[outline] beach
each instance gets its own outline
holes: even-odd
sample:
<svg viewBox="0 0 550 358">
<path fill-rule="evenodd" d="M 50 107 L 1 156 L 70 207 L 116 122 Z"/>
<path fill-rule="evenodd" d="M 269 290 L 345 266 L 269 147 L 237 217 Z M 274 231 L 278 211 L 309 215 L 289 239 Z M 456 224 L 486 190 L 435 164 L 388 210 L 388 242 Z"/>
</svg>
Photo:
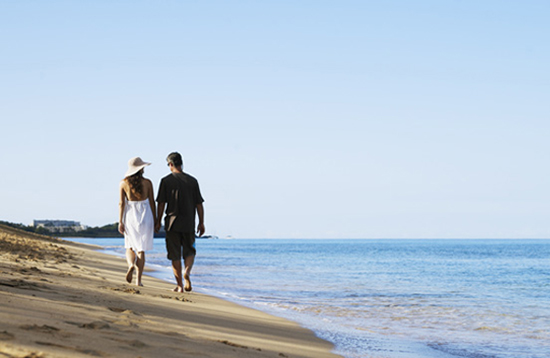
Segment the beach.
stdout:
<svg viewBox="0 0 550 358">
<path fill-rule="evenodd" d="M 464 240 L 410 239 L 404 240 L 348 239 L 221 239 L 217 240 L 197 240 L 197 258 L 193 273 L 194 289 L 198 292 L 227 300 L 254 309 L 299 323 L 335 345 L 334 352 L 348 358 L 471 358 L 480 357 L 503 358 L 547 358 L 550 347 L 549 323 L 550 311 L 548 265 L 550 254 L 550 240 Z M 163 239 L 154 239 L 154 249 L 148 252 L 147 266 L 154 269 L 149 275 L 174 283 Z M 67 238 L 72 241 L 101 246 L 104 253 L 124 258 L 124 240 L 108 238 L 83 239 Z M 336 269 L 326 262 L 344 263 Z"/>
<path fill-rule="evenodd" d="M 339 356 L 331 353 L 333 346 L 328 342 L 316 337 L 313 331 L 300 327 L 297 323 L 204 294 L 194 292 L 183 294 L 172 293 L 173 284 L 148 276 L 143 288 L 125 283 L 126 264 L 124 259 L 95 251 L 97 247 L 29 233 L 0 225 L 0 357 L 9 357 L 247 357 L 334 358 Z"/>
</svg>

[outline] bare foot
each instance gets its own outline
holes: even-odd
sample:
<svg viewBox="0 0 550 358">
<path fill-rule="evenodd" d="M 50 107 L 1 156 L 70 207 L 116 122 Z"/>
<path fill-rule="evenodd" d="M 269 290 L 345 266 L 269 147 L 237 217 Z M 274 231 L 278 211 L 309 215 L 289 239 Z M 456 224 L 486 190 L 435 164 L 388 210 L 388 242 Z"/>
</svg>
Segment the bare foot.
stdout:
<svg viewBox="0 0 550 358">
<path fill-rule="evenodd" d="M 143 287 L 144 285 L 140 282 L 141 283 L 137 283 L 136 286 L 138 286 Z"/>
<path fill-rule="evenodd" d="M 185 291 L 188 292 L 192 291 L 192 288 L 190 278 L 189 276 L 184 276 L 185 285 L 184 286 Z"/>
<path fill-rule="evenodd" d="M 135 269 L 134 266 L 131 266 L 128 270 L 126 276 L 126 281 L 129 283 L 131 283 L 133 275 L 134 269 Z"/>
<path fill-rule="evenodd" d="M 171 290 L 174 292 L 183 293 L 183 288 L 181 286 L 177 286 L 173 289 Z"/>
</svg>

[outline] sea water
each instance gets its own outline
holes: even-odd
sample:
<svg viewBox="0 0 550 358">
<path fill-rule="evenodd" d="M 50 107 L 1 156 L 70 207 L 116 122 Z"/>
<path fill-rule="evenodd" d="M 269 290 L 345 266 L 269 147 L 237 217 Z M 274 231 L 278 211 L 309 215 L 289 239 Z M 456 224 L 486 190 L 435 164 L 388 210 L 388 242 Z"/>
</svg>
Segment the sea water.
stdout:
<svg viewBox="0 0 550 358">
<path fill-rule="evenodd" d="M 496 358 L 550 358 L 550 240 L 327 240 L 221 239 L 217 240 L 197 240 L 197 255 L 192 277 L 194 290 L 216 296 L 295 321 L 335 345 L 335 352 L 347 358 L 371 357 L 376 358 L 443 358 L 447 357 Z M 147 253 L 147 266 L 156 269 L 154 276 L 174 282 L 162 239 L 155 239 L 155 250 Z M 124 256 L 123 239 L 74 239 L 103 246 L 106 252 Z"/>
</svg>

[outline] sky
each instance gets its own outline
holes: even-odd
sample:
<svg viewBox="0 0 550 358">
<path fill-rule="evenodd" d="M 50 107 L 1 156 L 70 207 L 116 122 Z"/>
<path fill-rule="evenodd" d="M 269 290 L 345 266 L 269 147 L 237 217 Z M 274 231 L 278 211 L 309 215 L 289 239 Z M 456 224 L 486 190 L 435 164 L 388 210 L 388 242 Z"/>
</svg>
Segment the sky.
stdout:
<svg viewBox="0 0 550 358">
<path fill-rule="evenodd" d="M 549 2 L 499 0 L 279 1 L 30 1 L 0 0 L 0 220 L 28 224 L 34 219 L 71 219 L 89 226 L 101 226 L 118 221 L 118 188 L 130 158 L 137 156 L 152 163 L 145 172 L 157 191 L 159 180 L 169 172 L 164 158 L 174 150 L 184 156 L 184 170 L 198 179 L 203 197 L 207 234 L 240 238 L 550 238 L 550 171 L 547 160 L 550 149 L 550 91 Z"/>
</svg>

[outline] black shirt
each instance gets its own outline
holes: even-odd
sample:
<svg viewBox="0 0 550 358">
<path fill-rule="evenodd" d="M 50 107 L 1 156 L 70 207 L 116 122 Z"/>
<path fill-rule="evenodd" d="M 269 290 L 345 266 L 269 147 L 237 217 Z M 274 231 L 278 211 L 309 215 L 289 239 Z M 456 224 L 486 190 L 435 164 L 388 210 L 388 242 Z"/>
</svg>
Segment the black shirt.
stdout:
<svg viewBox="0 0 550 358">
<path fill-rule="evenodd" d="M 156 201 L 166 203 L 165 231 L 195 232 L 195 220 L 196 206 L 204 201 L 201 195 L 198 182 L 195 178 L 185 173 L 172 173 L 161 179 L 160 185 Z"/>
</svg>

